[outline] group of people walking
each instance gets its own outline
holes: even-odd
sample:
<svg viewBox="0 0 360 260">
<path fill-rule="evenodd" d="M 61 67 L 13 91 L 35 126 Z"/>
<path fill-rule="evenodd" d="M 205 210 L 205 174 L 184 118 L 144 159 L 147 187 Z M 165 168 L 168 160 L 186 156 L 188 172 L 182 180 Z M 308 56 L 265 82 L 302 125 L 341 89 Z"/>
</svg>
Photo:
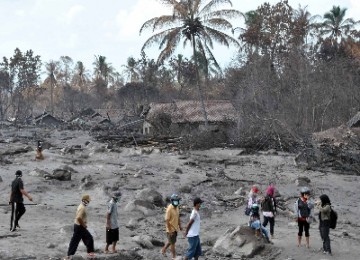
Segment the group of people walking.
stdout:
<svg viewBox="0 0 360 260">
<path fill-rule="evenodd" d="M 200 238 L 200 224 L 201 220 L 199 210 L 203 204 L 203 200 L 198 197 L 193 200 L 193 208 L 190 217 L 189 221 L 186 226 L 183 235 L 187 238 L 189 246 L 185 254 L 184 260 L 192 259 L 193 258 L 197 260 L 202 254 Z M 176 258 L 175 244 L 177 240 L 178 233 L 182 230 L 180 218 L 179 208 L 180 202 L 180 198 L 177 194 L 173 194 L 170 198 L 171 204 L 169 204 L 166 210 L 165 217 L 167 240 L 164 246 L 161 251 L 162 255 L 166 257 L 166 252 L 169 247 L 172 255 L 172 260 Z"/>
<path fill-rule="evenodd" d="M 160 253 L 165 256 L 169 247 L 171 253 L 172 259 L 176 259 L 176 251 L 175 246 L 179 232 L 183 230 L 183 236 L 187 238 L 188 242 L 188 248 L 185 254 L 185 260 L 192 259 L 198 259 L 202 254 L 200 238 L 200 226 L 201 220 L 199 211 L 204 202 L 201 198 L 197 197 L 193 200 L 193 208 L 184 230 L 181 225 L 179 207 L 181 199 L 178 194 L 173 194 L 170 198 L 171 203 L 167 206 L 165 216 L 165 224 L 167 240 Z M 303 234 L 305 234 L 305 239 L 306 247 L 310 247 L 310 234 L 309 230 L 313 217 L 314 206 L 319 209 L 319 223 L 320 235 L 323 242 L 323 252 L 326 254 L 331 254 L 331 248 L 329 235 L 330 231 L 330 221 L 331 203 L 329 197 L 325 194 L 322 195 L 314 202 L 311 198 L 310 188 L 304 187 L 300 191 L 300 195 L 294 204 L 294 215 L 298 225 L 297 247 L 301 246 Z M 251 189 L 248 196 L 248 201 L 245 214 L 249 216 L 249 226 L 255 230 L 255 235 L 258 237 L 264 236 L 270 243 L 274 236 L 275 219 L 277 212 L 277 204 L 275 194 L 275 186 L 269 185 L 265 192 L 265 196 L 261 196 L 260 188 L 255 184 Z M 95 257 L 94 248 L 94 240 L 87 228 L 87 207 L 91 201 L 90 196 L 86 194 L 82 196 L 80 205 L 77 208 L 75 216 L 73 233 L 65 259 L 72 259 L 81 240 L 83 241 L 87 249 L 88 257 Z M 23 196 L 27 197 L 31 202 L 33 199 L 29 193 L 25 191 L 22 179 L 22 173 L 19 169 L 15 174 L 15 178 L 12 183 L 9 204 L 12 210 L 11 216 L 10 229 L 12 232 L 19 228 L 19 221 L 25 212 L 25 207 L 23 201 Z M 106 214 L 106 245 L 103 253 L 117 253 L 116 245 L 119 240 L 119 229 L 117 207 L 122 195 L 121 192 L 116 192 L 111 195 Z M 270 227 L 270 235 L 266 228 L 267 223 Z M 261 223 L 260 212 L 262 212 L 263 218 Z"/>
<path fill-rule="evenodd" d="M 311 198 L 311 193 L 309 187 L 302 187 L 300 191 L 300 195 L 294 204 L 294 211 L 293 215 L 298 225 L 297 247 L 301 246 L 303 234 L 305 235 L 306 248 L 310 248 L 310 234 L 309 229 L 314 217 L 314 208 L 316 207 L 319 212 L 319 230 L 323 245 L 322 249 L 324 254 L 331 254 L 331 248 L 329 235 L 330 231 L 330 221 L 331 203 L 329 198 L 326 194 L 322 194 L 315 202 Z M 275 188 L 272 184 L 268 186 L 265 192 L 265 196 L 260 196 L 260 191 L 257 185 L 254 185 L 251 189 L 248 196 L 248 203 L 244 213 L 249 216 L 249 226 L 255 230 L 255 235 L 259 237 L 261 233 L 270 243 L 270 238 L 274 240 L 274 235 L 275 217 L 277 213 L 277 205 L 275 195 Z M 270 226 L 270 237 L 267 230 L 266 227 L 269 222 Z M 260 211 L 262 212 L 263 218 L 263 222 L 260 221 Z"/>
</svg>

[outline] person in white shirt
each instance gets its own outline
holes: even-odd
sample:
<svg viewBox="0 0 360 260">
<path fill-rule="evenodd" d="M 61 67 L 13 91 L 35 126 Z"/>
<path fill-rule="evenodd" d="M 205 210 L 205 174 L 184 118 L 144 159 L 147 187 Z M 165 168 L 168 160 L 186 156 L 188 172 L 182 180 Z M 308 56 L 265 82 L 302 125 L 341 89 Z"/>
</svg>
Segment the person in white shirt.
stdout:
<svg viewBox="0 0 360 260">
<path fill-rule="evenodd" d="M 203 201 L 199 198 L 198 197 L 194 199 L 194 207 L 190 216 L 190 219 L 186 227 L 185 234 L 183 235 L 187 237 L 189 246 L 186 253 L 185 254 L 185 258 L 183 259 L 188 260 L 193 258 L 197 260 L 202 254 L 200 239 L 199 235 L 200 231 L 200 224 L 201 220 L 200 217 L 199 210 Z"/>
</svg>

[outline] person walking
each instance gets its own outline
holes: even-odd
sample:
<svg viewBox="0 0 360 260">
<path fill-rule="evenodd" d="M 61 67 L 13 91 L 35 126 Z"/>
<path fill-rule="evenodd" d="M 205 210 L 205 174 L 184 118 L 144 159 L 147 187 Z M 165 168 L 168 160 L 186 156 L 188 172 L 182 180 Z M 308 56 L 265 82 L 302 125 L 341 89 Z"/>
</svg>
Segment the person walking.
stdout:
<svg viewBox="0 0 360 260">
<path fill-rule="evenodd" d="M 326 194 L 322 194 L 316 202 L 316 205 L 319 210 L 319 225 L 320 235 L 323 242 L 323 253 L 326 254 L 330 254 L 331 256 L 331 249 L 329 233 L 330 233 L 330 221 L 331 203 L 329 198 Z"/>
<path fill-rule="evenodd" d="M 310 246 L 310 240 L 309 242 L 310 237 L 309 228 L 310 230 L 310 225 L 312 218 L 312 209 L 314 208 L 314 204 L 310 199 L 310 189 L 307 187 L 303 187 L 300 191 L 300 196 L 296 201 L 294 205 L 295 216 L 298 223 L 298 229 L 297 246 L 300 247 L 303 233 L 305 230 L 306 247 L 309 248 Z"/>
<path fill-rule="evenodd" d="M 261 203 L 261 207 L 263 215 L 263 227 L 266 227 L 269 222 L 270 226 L 270 231 L 271 239 L 274 239 L 274 234 L 275 218 L 277 210 L 276 207 L 276 202 L 274 194 L 275 192 L 275 187 L 271 184 L 266 190 L 266 195 L 264 199 L 263 199 Z"/>
<path fill-rule="evenodd" d="M 167 241 L 161 251 L 162 255 L 166 257 L 166 251 L 170 246 L 171 255 L 172 253 L 172 258 L 175 259 L 176 257 L 176 251 L 175 246 L 177 238 L 177 235 L 180 230 L 182 230 L 181 226 L 180 215 L 179 211 L 180 197 L 176 194 L 172 194 L 170 198 L 171 204 L 169 204 L 166 210 L 165 216 L 166 228 L 167 237 Z"/>
<path fill-rule="evenodd" d="M 24 189 L 24 185 L 22 179 L 22 171 L 18 170 L 17 170 L 15 174 L 16 178 L 12 181 L 9 205 L 11 205 L 11 210 L 10 231 L 13 232 L 17 229 L 15 228 L 20 228 L 19 223 L 20 218 L 23 216 L 26 211 L 23 201 L 23 196 L 25 196 L 30 200 L 28 201 L 33 201 L 33 199 L 28 192 Z"/>
<path fill-rule="evenodd" d="M 191 213 L 189 222 L 187 224 L 186 229 L 184 233 L 184 237 L 187 237 L 188 241 L 188 247 L 184 260 L 188 260 L 193 258 L 196 260 L 202 255 L 201 243 L 200 240 L 200 225 L 201 221 L 199 211 L 203 201 L 198 197 L 194 199 L 193 203 L 194 207 Z"/>
<path fill-rule="evenodd" d="M 74 232 L 70 242 L 67 254 L 66 260 L 71 259 L 73 255 L 75 255 L 78 246 L 81 239 L 83 241 L 87 249 L 88 257 L 91 258 L 95 257 L 94 248 L 94 241 L 92 236 L 87 228 L 87 212 L 86 208 L 91 201 L 90 196 L 86 194 L 82 196 L 81 202 L 77 209 L 75 219 L 74 228 Z"/>
<path fill-rule="evenodd" d="M 119 232 L 118 217 L 117 206 L 119 202 L 122 195 L 121 192 L 115 192 L 112 196 L 111 200 L 109 201 L 108 206 L 106 217 L 106 244 L 105 248 L 104 253 L 115 253 L 117 252 L 116 247 L 116 245 L 119 240 Z M 109 251 L 109 246 L 112 245 L 111 251 Z"/>
</svg>

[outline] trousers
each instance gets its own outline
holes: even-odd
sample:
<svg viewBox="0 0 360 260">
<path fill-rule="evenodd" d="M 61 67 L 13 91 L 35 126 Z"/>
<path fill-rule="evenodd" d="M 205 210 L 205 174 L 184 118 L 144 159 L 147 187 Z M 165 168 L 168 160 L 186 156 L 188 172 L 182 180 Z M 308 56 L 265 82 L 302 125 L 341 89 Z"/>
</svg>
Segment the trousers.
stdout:
<svg viewBox="0 0 360 260">
<path fill-rule="evenodd" d="M 87 229 L 80 225 L 74 224 L 74 232 L 70 242 L 67 255 L 70 256 L 75 255 L 78 246 L 81 240 L 82 240 L 85 245 L 87 249 L 87 253 L 95 252 L 94 251 L 94 241 L 92 236 L 88 230 Z"/>
<path fill-rule="evenodd" d="M 26 210 L 24 204 L 19 202 L 12 202 L 11 204 L 12 208 L 10 224 L 10 231 L 14 231 L 18 225 L 18 223 L 20 219 L 24 214 Z"/>
</svg>

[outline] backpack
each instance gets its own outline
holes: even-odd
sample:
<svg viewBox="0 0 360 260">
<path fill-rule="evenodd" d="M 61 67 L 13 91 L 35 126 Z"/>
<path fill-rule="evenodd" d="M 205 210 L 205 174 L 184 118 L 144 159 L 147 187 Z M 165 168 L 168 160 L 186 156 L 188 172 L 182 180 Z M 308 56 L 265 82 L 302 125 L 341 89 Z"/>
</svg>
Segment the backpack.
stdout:
<svg viewBox="0 0 360 260">
<path fill-rule="evenodd" d="M 298 209 L 300 213 L 300 216 L 304 218 L 308 218 L 310 215 L 310 209 L 308 207 L 307 203 L 304 203 L 299 197 L 298 202 Z"/>
<path fill-rule="evenodd" d="M 335 229 L 336 228 L 338 215 L 336 211 L 334 211 L 331 207 L 330 214 L 330 227 L 331 229 Z"/>
<path fill-rule="evenodd" d="M 257 217 L 261 216 L 259 214 L 259 208 L 258 204 L 253 204 L 251 208 L 250 215 L 251 216 L 259 216 Z"/>
<path fill-rule="evenodd" d="M 247 207 L 246 206 L 244 214 L 247 216 L 249 216 L 251 212 L 251 208 Z"/>
</svg>

